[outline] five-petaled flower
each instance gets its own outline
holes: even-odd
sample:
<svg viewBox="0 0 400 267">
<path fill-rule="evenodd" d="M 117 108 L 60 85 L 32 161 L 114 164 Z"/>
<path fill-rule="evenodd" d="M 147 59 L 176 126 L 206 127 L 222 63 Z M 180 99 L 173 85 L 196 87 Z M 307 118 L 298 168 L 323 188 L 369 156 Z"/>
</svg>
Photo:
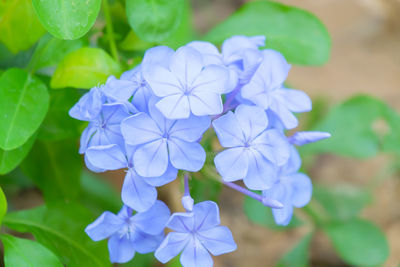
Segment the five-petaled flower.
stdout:
<svg viewBox="0 0 400 267">
<path fill-rule="evenodd" d="M 167 227 L 175 231 L 168 234 L 158 248 L 155 253 L 156 258 L 164 264 L 176 256 L 182 251 L 180 261 L 184 267 L 209 267 L 213 265 L 213 261 L 210 253 L 215 256 L 231 252 L 237 249 L 236 244 L 229 229 L 224 226 L 220 226 L 220 219 L 218 206 L 215 202 L 209 201 L 205 201 L 194 205 L 193 210 L 189 212 L 181 213 L 174 213 L 167 223 Z"/>
<path fill-rule="evenodd" d="M 91 224 L 86 227 L 85 232 L 95 241 L 99 241 L 108 238 L 108 246 L 111 262 L 122 263 L 130 261 L 134 256 L 136 251 L 142 254 L 152 252 L 157 248 L 164 238 L 164 229 L 170 215 L 168 207 L 162 201 L 157 201 L 150 209 L 144 212 L 140 212 L 133 215 L 133 210 L 125 205 L 117 215 L 107 211 L 105 212 Z"/>
</svg>

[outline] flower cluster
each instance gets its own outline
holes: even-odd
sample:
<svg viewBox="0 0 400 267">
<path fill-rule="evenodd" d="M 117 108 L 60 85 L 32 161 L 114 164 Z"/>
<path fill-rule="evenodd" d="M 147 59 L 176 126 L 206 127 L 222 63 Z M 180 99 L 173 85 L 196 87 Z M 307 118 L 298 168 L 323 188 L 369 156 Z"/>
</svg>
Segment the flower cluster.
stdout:
<svg viewBox="0 0 400 267">
<path fill-rule="evenodd" d="M 299 173 L 301 161 L 295 147 L 329 137 L 329 133 L 315 132 L 298 132 L 290 137 L 285 137 L 285 130 L 294 128 L 299 124 L 294 113 L 311 111 L 311 101 L 305 93 L 283 86 L 291 66 L 279 52 L 270 49 L 260 50 L 266 39 L 262 36 L 234 36 L 224 42 L 220 51 L 211 43 L 198 41 L 192 42 L 175 51 L 163 45 L 147 50 L 140 65 L 122 74 L 119 79 L 111 76 L 104 85 L 93 88 L 70 110 L 70 116 L 90 123 L 81 135 L 80 151 L 88 168 L 96 172 L 125 169 L 126 174 L 121 193 L 124 206 L 117 215 L 106 212 L 86 228 L 87 234 L 95 241 L 107 238 L 111 261 L 120 263 L 130 261 L 136 252 L 143 253 L 155 252 L 155 257 L 163 264 L 181 253 L 180 260 L 184 267 L 200 266 L 205 267 L 214 265 L 210 254 L 215 256 L 236 250 L 236 246 L 229 228 L 220 225 L 219 208 L 215 202 L 206 201 L 195 204 L 189 193 L 189 172 L 198 172 L 205 164 L 206 154 L 200 142 L 205 131 L 215 131 L 223 150 L 216 155 L 214 162 L 223 184 L 255 199 L 272 209 L 276 224 L 287 225 L 292 217 L 293 207 L 302 207 L 310 201 L 312 190 L 311 180 L 304 174 Z M 180 170 L 185 172 L 185 192 L 182 198 L 182 203 L 186 211 L 170 214 L 168 207 L 157 199 L 157 188 L 175 180 Z M 164 236 L 166 226 L 174 231 Z M 232 182 L 242 180 L 246 188 Z"/>
</svg>

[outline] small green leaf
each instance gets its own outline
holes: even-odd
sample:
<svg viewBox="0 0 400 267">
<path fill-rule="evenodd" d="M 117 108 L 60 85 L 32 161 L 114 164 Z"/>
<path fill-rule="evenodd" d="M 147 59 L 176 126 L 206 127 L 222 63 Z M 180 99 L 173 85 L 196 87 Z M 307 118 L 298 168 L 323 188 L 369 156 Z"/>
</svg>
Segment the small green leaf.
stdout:
<svg viewBox="0 0 400 267">
<path fill-rule="evenodd" d="M 44 27 L 52 34 L 57 37 L 63 39 L 76 39 L 81 37 L 88 32 L 95 22 L 100 10 L 101 0 L 88 0 L 84 1 L 80 0 L 56 0 L 58 1 L 50 0 L 33 0 L 33 5 L 36 13 Z"/>
<path fill-rule="evenodd" d="M 39 130 L 38 138 L 42 140 L 53 141 L 61 140 L 71 138 L 78 138 L 81 132 L 80 130 L 82 122 L 72 118 L 69 116 L 68 112 L 74 104 L 78 101 L 81 96 L 77 90 L 69 88 L 57 90 L 52 90 L 50 93 L 50 106 L 49 111 L 46 116 Z"/>
<path fill-rule="evenodd" d="M 249 197 L 245 197 L 244 205 L 244 209 L 245 213 L 249 220 L 257 224 L 273 229 L 279 230 L 283 230 L 289 228 L 293 228 L 302 225 L 302 221 L 300 221 L 294 214 L 291 221 L 288 226 L 280 226 L 275 223 L 271 209 L 271 208 L 266 207 L 260 202 L 254 199 Z"/>
<path fill-rule="evenodd" d="M 7 211 L 7 201 L 3 191 L 1 187 L 0 188 L 0 227 L 3 219 L 3 218 Z"/>
<path fill-rule="evenodd" d="M 155 45 L 154 44 L 154 43 L 147 42 L 142 40 L 132 31 L 130 31 L 124 39 L 119 45 L 119 46 L 122 50 L 131 51 L 143 51 Z"/>
<path fill-rule="evenodd" d="M 315 186 L 313 194 L 314 198 L 320 203 L 333 219 L 346 220 L 356 216 L 367 204 L 371 202 L 372 198 L 371 194 L 367 191 L 359 188 L 347 185 L 340 185 L 342 186 L 329 187 Z"/>
<path fill-rule="evenodd" d="M 46 267 L 61 267 L 63 266 L 57 257 L 49 250 L 45 247 L 36 242 L 27 239 L 19 238 L 9 235 L 1 235 L 1 239 L 4 246 L 4 261 L 5 267 L 11 267 L 15 266 L 22 267 L 31 267 L 35 266 Z"/>
<path fill-rule="evenodd" d="M 28 49 L 30 47 L 45 33 L 45 29 L 41 25 L 34 12 L 32 4 L 32 0 L 8 0 L 6 1 L 0 1 L 0 41 L 6 45 L 11 52 L 16 53 L 19 51 Z"/>
<path fill-rule="evenodd" d="M 303 239 L 299 242 L 288 252 L 280 259 L 277 265 L 277 267 L 305 267 L 309 266 L 309 248 L 311 239 L 313 235 L 314 234 L 310 233 L 302 238 Z"/>
<path fill-rule="evenodd" d="M 159 42 L 169 37 L 173 33 L 175 32 L 179 25 L 182 18 L 183 9 L 185 4 L 185 0 L 126 0 L 126 10 L 129 23 L 132 28 L 142 40 L 150 42 Z"/>
<path fill-rule="evenodd" d="M 40 188 L 48 204 L 56 200 L 71 200 L 76 199 L 80 191 L 80 177 L 83 166 L 78 153 L 77 142 L 74 140 L 65 140 L 53 142 L 43 142 L 37 139 L 37 141 L 29 154 L 21 165 L 22 170 L 27 176 L 33 180 L 36 185 Z"/>
<path fill-rule="evenodd" d="M 370 96 L 360 95 L 352 98 L 334 107 L 323 120 L 315 125 L 315 130 L 324 131 L 331 133 L 333 137 L 306 146 L 301 149 L 303 153 L 331 153 L 346 156 L 361 158 L 373 157 L 377 154 L 383 141 L 390 142 L 389 136 L 393 141 L 393 137 L 398 135 L 397 131 L 399 127 L 399 121 L 397 113 L 389 107 L 384 102 Z M 388 129 L 391 132 L 387 133 Z"/>
<path fill-rule="evenodd" d="M 2 175 L 6 174 L 10 172 L 17 167 L 26 156 L 32 147 L 36 139 L 36 135 L 34 135 L 29 138 L 27 142 L 21 146 L 15 149 L 11 150 L 4 150 L 0 149 L 0 175 Z"/>
<path fill-rule="evenodd" d="M 87 44 L 87 41 L 82 39 L 72 40 L 64 40 L 53 37 L 48 34 L 41 38 L 32 56 L 31 62 L 30 64 L 33 70 L 40 69 L 46 67 L 54 66 L 60 62 L 67 54 L 80 48 Z"/>
<path fill-rule="evenodd" d="M 85 234 L 84 230 L 87 225 L 95 220 L 95 216 L 82 206 L 76 203 L 61 203 L 53 202 L 51 207 L 41 206 L 33 209 L 9 213 L 4 217 L 3 224 L 16 231 L 32 233 L 37 241 L 49 249 L 59 257 L 64 265 L 70 267 L 80 267 L 84 266 L 97 267 L 111 267 L 107 250 L 107 242 L 94 242 Z"/>
<path fill-rule="evenodd" d="M 324 230 L 331 240 L 334 248 L 343 260 L 352 265 L 359 266 L 375 266 L 382 265 L 388 257 L 389 251 L 388 243 L 382 231 L 376 226 L 370 222 L 362 219 L 354 219 L 346 222 L 335 222 L 328 225 L 324 228 Z"/>
<path fill-rule="evenodd" d="M 52 78 L 51 83 L 51 88 L 61 88 L 66 87 L 83 88 L 88 89 L 106 81 L 109 76 L 112 75 L 118 76 L 121 72 L 121 68 L 104 50 L 97 48 L 92 48 L 84 47 L 86 48 L 81 48 L 67 55 L 59 64 Z"/>
<path fill-rule="evenodd" d="M 266 36 L 266 47 L 280 51 L 286 58 L 291 63 L 306 65 L 319 65 L 323 64 L 329 59 L 331 46 L 331 40 L 326 28 L 317 17 L 307 11 L 294 7 L 287 6 L 280 3 L 266 1 L 253 1 L 245 4 L 237 11 L 227 19 L 213 29 L 203 38 L 208 41 L 220 44 L 226 39 L 234 35 L 245 35 L 249 36 L 262 35 Z"/>
<path fill-rule="evenodd" d="M 8 69 L 0 78 L 0 112 L 1 116 L 0 123 L 0 148 L 7 150 L 12 150 L 22 145 L 27 142 L 28 138 L 32 136 L 39 127 L 45 116 L 49 105 L 49 95 L 46 86 L 37 78 L 20 69 Z"/>
</svg>

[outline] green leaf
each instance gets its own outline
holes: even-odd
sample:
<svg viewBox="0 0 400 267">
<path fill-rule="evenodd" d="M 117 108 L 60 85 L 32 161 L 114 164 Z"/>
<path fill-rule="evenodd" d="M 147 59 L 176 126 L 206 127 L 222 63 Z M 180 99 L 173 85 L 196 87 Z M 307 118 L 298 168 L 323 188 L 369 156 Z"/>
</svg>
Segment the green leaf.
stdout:
<svg viewBox="0 0 400 267">
<path fill-rule="evenodd" d="M 39 127 L 45 116 L 49 105 L 49 95 L 46 86 L 37 78 L 20 69 L 8 69 L 0 78 L 0 112 L 1 116 L 0 125 L 0 148 L 7 150 L 12 150 L 22 145 L 27 142 L 28 138 L 32 136 Z"/>
<path fill-rule="evenodd" d="M 155 260 L 154 253 L 142 254 L 136 253 L 133 259 L 134 260 L 129 261 L 129 262 L 122 265 L 120 266 L 127 267 L 150 267 L 155 266 Z"/>
<path fill-rule="evenodd" d="M 34 46 L 29 49 L 25 51 L 18 52 L 17 54 L 12 53 L 4 44 L 0 43 L 0 68 L 8 69 L 9 68 L 24 68 L 27 66 L 31 59 L 34 50 Z"/>
<path fill-rule="evenodd" d="M 284 5 L 279 3 L 267 1 L 253 1 L 245 4 L 237 11 L 227 19 L 215 27 L 205 36 L 205 40 L 220 44 L 226 39 L 234 35 L 245 35 L 249 36 L 262 35 L 266 36 L 266 47 L 280 51 L 286 58 L 290 62 L 295 64 L 310 65 L 319 65 L 323 64 L 329 59 L 331 47 L 331 40 L 326 28 L 317 17 L 310 13 L 301 9 Z"/>
<path fill-rule="evenodd" d="M 59 204 L 54 202 L 51 207 L 42 206 L 37 208 L 7 214 L 4 219 L 3 223 L 8 227 L 19 232 L 29 232 L 33 234 L 37 241 L 55 253 L 62 261 L 65 266 L 72 267 L 80 267 L 84 266 L 91 267 L 96 267 L 111 266 L 108 256 L 106 242 L 94 242 L 85 234 L 84 230 L 87 225 L 94 221 L 95 217 L 87 209 L 76 203 L 65 203 Z"/>
<path fill-rule="evenodd" d="M 159 42 L 170 36 L 178 27 L 182 18 L 183 8 L 186 0 L 126 0 L 126 12 L 130 26 L 141 39 L 150 42 Z"/>
<path fill-rule="evenodd" d="M 66 87 L 83 88 L 88 89 L 106 81 L 109 76 L 112 75 L 118 76 L 121 72 L 121 68 L 104 50 L 97 48 L 92 48 L 84 47 L 86 48 L 81 48 L 67 55 L 59 64 L 51 80 L 51 88 L 61 88 Z"/>
<path fill-rule="evenodd" d="M 7 201 L 3 191 L 1 187 L 0 188 L 0 227 L 3 219 L 3 218 L 7 211 Z"/>
<path fill-rule="evenodd" d="M 309 266 L 309 248 L 311 239 L 313 234 L 311 233 L 301 238 L 303 239 L 299 242 L 288 252 L 280 259 L 277 265 L 277 267 L 305 267 Z"/>
<path fill-rule="evenodd" d="M 266 207 L 260 202 L 252 198 L 246 196 L 244 203 L 244 209 L 245 213 L 249 220 L 257 224 L 273 229 L 279 230 L 283 230 L 289 228 L 293 228 L 302 225 L 302 221 L 300 221 L 294 214 L 291 221 L 287 226 L 280 226 L 275 223 L 271 209 L 271 208 Z"/>
<path fill-rule="evenodd" d="M 95 22 L 100 10 L 101 0 L 88 0 L 84 1 L 80 0 L 60 0 L 56 1 L 52 0 L 33 0 L 33 5 L 36 13 L 44 27 L 53 35 L 62 39 L 76 39 L 81 37 L 88 32 Z"/>
<path fill-rule="evenodd" d="M 33 180 L 36 185 L 40 188 L 43 193 L 47 203 L 57 200 L 71 200 L 76 199 L 80 191 L 80 177 L 83 166 L 78 151 L 77 142 L 74 140 L 65 140 L 53 142 L 43 142 L 37 139 L 37 141 L 29 154 L 21 165 L 22 170 L 27 176 Z"/>
<path fill-rule="evenodd" d="M 327 225 L 324 230 L 331 240 L 334 248 L 341 258 L 349 264 L 357 266 L 375 266 L 383 264 L 388 257 L 389 251 L 388 243 L 382 231 L 376 226 L 370 222 L 362 219 L 354 219 L 347 222 L 337 222 Z"/>
<path fill-rule="evenodd" d="M 21 146 L 15 149 L 11 150 L 4 150 L 0 149 L 0 175 L 2 175 L 6 174 L 10 172 L 18 166 L 24 158 L 25 158 L 32 147 L 34 142 L 36 139 L 36 135 L 33 135 L 33 136 L 29 138 L 27 142 Z"/>
<path fill-rule="evenodd" d="M 101 177 L 87 171 L 83 171 L 81 180 L 82 192 L 80 199 L 80 203 L 82 203 L 87 207 L 94 211 L 99 213 L 106 210 L 116 213 L 121 209 L 122 205 L 120 193 L 118 193 L 113 186 Z"/>
<path fill-rule="evenodd" d="M 76 89 L 66 88 L 65 89 L 55 90 L 50 91 L 50 106 L 49 111 L 46 116 L 39 130 L 38 138 L 42 140 L 49 140 L 54 141 L 66 139 L 71 138 L 78 138 L 81 133 L 80 129 L 82 124 L 82 122 L 72 118 L 69 116 L 68 112 L 75 103 L 77 103 L 81 95 Z"/>
<path fill-rule="evenodd" d="M 6 267 L 11 267 L 15 266 L 22 267 L 31 267 L 35 266 L 46 267 L 61 267 L 63 266 L 57 257 L 49 250 L 45 247 L 36 242 L 27 239 L 19 238 L 9 235 L 1 235 L 1 239 L 4 246 L 4 263 Z"/>
<path fill-rule="evenodd" d="M 201 201 L 210 200 L 218 202 L 218 198 L 222 189 L 222 184 L 213 179 L 209 172 L 208 173 L 209 166 L 203 166 L 206 167 L 200 171 L 202 172 L 193 175 L 193 179 L 191 179 L 190 184 L 190 192 L 192 196 L 196 203 Z"/>
<path fill-rule="evenodd" d="M 367 204 L 371 202 L 372 198 L 371 194 L 367 191 L 354 186 L 344 185 L 339 186 L 329 187 L 315 186 L 313 196 L 323 207 L 329 214 L 333 219 L 346 220 L 356 216 Z"/>
<path fill-rule="evenodd" d="M 346 156 L 361 158 L 373 157 L 377 154 L 383 141 L 388 140 L 388 136 L 392 138 L 400 134 L 396 133 L 398 126 L 397 124 L 400 120 L 395 120 L 398 116 L 395 111 L 390 108 L 383 102 L 378 99 L 368 96 L 360 95 L 352 98 L 334 107 L 322 121 L 316 124 L 315 130 L 325 131 L 332 134 L 331 138 L 308 145 L 301 149 L 303 153 L 331 153 Z"/>
<path fill-rule="evenodd" d="M 11 52 L 16 53 L 19 51 L 28 49 L 30 47 L 46 32 L 37 18 L 32 5 L 32 0 L 8 0 L 6 1 L 0 1 L 0 41 L 6 45 Z"/>
<path fill-rule="evenodd" d="M 80 48 L 87 45 L 87 41 L 82 39 L 72 40 L 64 40 L 53 37 L 48 34 L 41 38 L 35 50 L 31 60 L 30 64 L 33 70 L 41 69 L 45 67 L 54 66 L 60 62 L 67 54 Z"/>
<path fill-rule="evenodd" d="M 155 45 L 154 44 L 154 43 L 147 42 L 142 40 L 132 31 L 130 31 L 124 39 L 119 45 L 120 49 L 128 51 L 143 51 Z"/>
</svg>

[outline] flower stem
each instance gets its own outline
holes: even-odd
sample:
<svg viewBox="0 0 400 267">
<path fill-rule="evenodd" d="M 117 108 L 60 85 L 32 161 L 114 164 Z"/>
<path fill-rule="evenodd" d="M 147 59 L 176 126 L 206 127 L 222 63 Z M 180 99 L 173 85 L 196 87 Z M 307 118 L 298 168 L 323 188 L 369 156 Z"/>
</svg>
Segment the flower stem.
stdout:
<svg viewBox="0 0 400 267">
<path fill-rule="evenodd" d="M 106 30 L 107 38 L 109 43 L 110 49 L 110 51 L 114 59 L 118 62 L 119 62 L 119 57 L 118 52 L 115 41 L 114 36 L 114 32 L 108 3 L 108 0 L 104 0 L 102 1 L 103 5 L 103 10 L 105 18 L 106 24 Z"/>
</svg>

